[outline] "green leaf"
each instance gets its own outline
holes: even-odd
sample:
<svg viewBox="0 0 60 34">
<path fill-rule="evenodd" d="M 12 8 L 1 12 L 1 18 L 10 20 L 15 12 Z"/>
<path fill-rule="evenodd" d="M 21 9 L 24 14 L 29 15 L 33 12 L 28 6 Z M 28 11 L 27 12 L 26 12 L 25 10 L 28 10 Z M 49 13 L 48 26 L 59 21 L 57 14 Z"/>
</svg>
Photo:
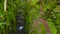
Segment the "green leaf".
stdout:
<svg viewBox="0 0 60 34">
<path fill-rule="evenodd" d="M 40 0 L 30 0 L 30 5 L 35 5 L 35 3 L 36 3 Z"/>
<path fill-rule="evenodd" d="M 47 21 L 49 28 L 51 32 L 51 34 L 57 34 L 57 29 L 51 19 L 48 19 Z"/>
</svg>

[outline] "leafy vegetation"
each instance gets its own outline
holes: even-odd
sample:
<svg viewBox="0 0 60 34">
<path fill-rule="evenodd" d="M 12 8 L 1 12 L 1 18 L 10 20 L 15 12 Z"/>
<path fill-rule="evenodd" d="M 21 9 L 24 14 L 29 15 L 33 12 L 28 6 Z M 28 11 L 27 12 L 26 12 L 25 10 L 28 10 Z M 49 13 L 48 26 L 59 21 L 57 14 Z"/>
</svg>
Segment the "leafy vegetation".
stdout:
<svg viewBox="0 0 60 34">
<path fill-rule="evenodd" d="M 25 21 L 25 29 L 27 33 L 28 31 L 28 34 L 60 34 L 60 6 L 58 0 L 7 0 L 7 8 L 5 13 L 4 8 L 4 0 L 0 0 L 0 34 L 7 34 L 11 31 L 14 30 L 12 31 L 16 32 L 17 28 L 16 30 L 17 19 L 16 19 L 18 11 L 20 10 L 24 15 Z M 17 33 L 13 33 L 15 34 Z"/>
</svg>

